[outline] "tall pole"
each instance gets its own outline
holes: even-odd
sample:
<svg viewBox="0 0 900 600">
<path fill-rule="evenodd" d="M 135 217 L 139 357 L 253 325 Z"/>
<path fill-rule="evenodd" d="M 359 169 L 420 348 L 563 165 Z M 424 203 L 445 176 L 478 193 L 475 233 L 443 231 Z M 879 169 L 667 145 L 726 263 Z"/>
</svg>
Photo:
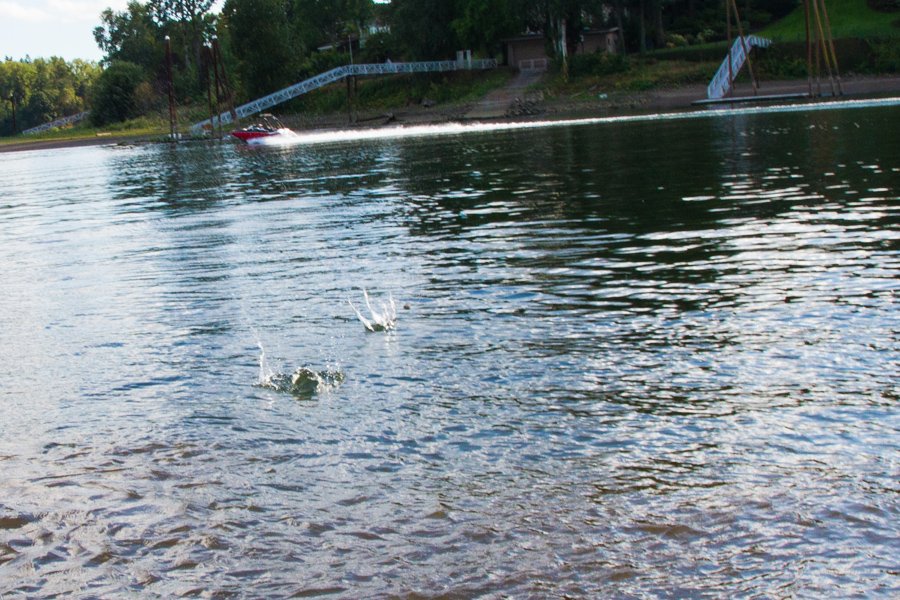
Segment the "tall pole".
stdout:
<svg viewBox="0 0 900 600">
<path fill-rule="evenodd" d="M 170 130 L 170 137 L 174 142 L 177 126 L 177 120 L 174 93 L 174 89 L 172 67 L 171 44 L 169 36 L 165 36 L 166 51 L 167 84 L 168 92 L 169 108 Z"/>
<path fill-rule="evenodd" d="M 758 85 L 752 69 L 752 64 L 748 48 L 741 24 L 737 7 L 736 0 L 731 0 L 733 7 L 736 21 L 740 38 L 748 68 L 755 95 L 758 93 Z"/>
<path fill-rule="evenodd" d="M 222 56 L 217 36 L 213 36 L 213 49 L 219 69 L 221 72 L 221 79 L 220 83 L 232 118 L 232 122 L 236 125 L 238 120 L 234 106 L 232 92 L 228 80 L 224 60 Z M 217 80 L 218 78 L 218 70 L 217 72 Z"/>
<path fill-rule="evenodd" d="M 10 95 L 10 101 L 12 105 L 12 111 L 13 133 L 13 137 L 17 136 L 18 131 L 17 131 L 16 108 L 16 100 L 14 95 Z"/>
<path fill-rule="evenodd" d="M 212 52 L 208 46 L 204 45 L 201 52 L 202 62 L 204 66 L 206 85 L 207 97 L 211 128 L 215 126 L 213 120 L 215 115 L 212 96 L 212 78 L 210 72 L 210 67 L 213 61 L 212 58 Z"/>
<path fill-rule="evenodd" d="M 213 81 L 215 93 L 215 119 L 212 123 L 213 127 L 218 126 L 218 133 L 220 138 L 222 135 L 222 125 L 220 115 L 220 88 L 219 75 L 217 54 L 214 49 L 216 42 L 215 37 L 212 41 L 213 45 L 210 52 L 211 54 L 213 70 Z"/>
<path fill-rule="evenodd" d="M 825 0 L 822 0 L 822 13 L 824 17 L 825 29 L 830 49 L 836 77 L 837 79 L 838 93 L 843 96 L 840 73 L 838 67 L 837 58 L 834 46 Z"/>
<path fill-rule="evenodd" d="M 732 45 L 731 12 L 731 0 L 726 0 L 726 7 L 727 41 L 728 46 L 727 49 L 727 55 L 729 78 L 729 90 L 733 94 L 734 86 L 734 77 L 735 75 L 733 71 L 732 60 Z"/>
<path fill-rule="evenodd" d="M 832 96 L 836 96 L 835 83 L 831 67 L 831 63 L 824 31 L 818 5 L 818 0 L 815 0 L 813 5 L 816 19 L 817 33 L 820 40 L 821 46 L 820 54 L 824 53 L 825 64 L 828 72 L 831 88 Z"/>
<path fill-rule="evenodd" d="M 812 47 L 810 35 L 810 9 L 809 4 L 810 0 L 804 0 L 805 16 L 805 27 L 807 50 L 808 82 L 808 95 L 812 98 Z"/>
<path fill-rule="evenodd" d="M 348 108 L 348 123 L 352 124 L 352 111 L 353 105 L 351 87 L 351 76 L 347 74 L 346 81 L 347 90 Z"/>
</svg>

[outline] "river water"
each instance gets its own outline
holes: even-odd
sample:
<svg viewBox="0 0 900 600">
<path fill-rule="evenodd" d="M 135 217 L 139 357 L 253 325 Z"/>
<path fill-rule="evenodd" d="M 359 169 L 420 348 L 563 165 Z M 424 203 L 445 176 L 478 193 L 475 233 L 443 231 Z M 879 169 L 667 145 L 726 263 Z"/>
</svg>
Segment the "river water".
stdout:
<svg viewBox="0 0 900 600">
<path fill-rule="evenodd" d="M 368 140 L 356 135 L 307 137 L 290 146 L 255 148 L 219 142 L 6 153 L 0 163 L 0 594 L 4 598 L 811 598 L 896 598 L 900 592 L 900 385 L 900 106 L 846 105 L 823 111 L 733 111 L 728 114 L 491 128 L 433 127 Z M 397 310 L 392 329 L 368 332 L 355 311 L 371 320 L 364 289 L 376 314 Z"/>
</svg>

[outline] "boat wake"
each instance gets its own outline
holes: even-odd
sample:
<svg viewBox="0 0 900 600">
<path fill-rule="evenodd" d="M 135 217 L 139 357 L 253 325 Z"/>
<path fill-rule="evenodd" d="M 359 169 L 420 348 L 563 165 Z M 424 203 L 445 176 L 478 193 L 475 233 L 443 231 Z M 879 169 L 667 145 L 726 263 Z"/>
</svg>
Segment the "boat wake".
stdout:
<svg viewBox="0 0 900 600">
<path fill-rule="evenodd" d="M 356 141 L 469 134 L 513 130 L 532 129 L 625 122 L 695 119 L 704 119 L 742 115 L 791 112 L 806 112 L 896 106 L 900 105 L 900 97 L 875 99 L 843 100 L 820 102 L 804 102 L 763 106 L 722 108 L 710 108 L 698 110 L 573 119 L 517 122 L 473 123 L 450 123 L 435 125 L 394 126 L 368 129 L 352 129 L 303 133 L 290 132 L 294 135 L 272 136 L 259 141 L 256 145 L 283 146 L 310 145 Z"/>
</svg>

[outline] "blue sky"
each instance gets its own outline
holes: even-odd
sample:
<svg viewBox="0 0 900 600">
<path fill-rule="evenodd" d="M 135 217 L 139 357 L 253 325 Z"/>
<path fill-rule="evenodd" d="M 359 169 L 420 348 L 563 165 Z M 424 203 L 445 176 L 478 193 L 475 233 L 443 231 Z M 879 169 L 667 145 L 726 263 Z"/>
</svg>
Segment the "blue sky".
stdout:
<svg viewBox="0 0 900 600">
<path fill-rule="evenodd" d="M 93 29 L 100 24 L 100 13 L 107 7 L 117 11 L 123 11 L 129 0 L 0 0 L 0 60 L 8 56 L 18 61 L 27 55 L 32 58 L 58 56 L 70 61 L 76 58 L 99 61 L 103 55 L 93 39 Z M 219 0 L 213 10 L 218 12 L 223 2 Z"/>
</svg>

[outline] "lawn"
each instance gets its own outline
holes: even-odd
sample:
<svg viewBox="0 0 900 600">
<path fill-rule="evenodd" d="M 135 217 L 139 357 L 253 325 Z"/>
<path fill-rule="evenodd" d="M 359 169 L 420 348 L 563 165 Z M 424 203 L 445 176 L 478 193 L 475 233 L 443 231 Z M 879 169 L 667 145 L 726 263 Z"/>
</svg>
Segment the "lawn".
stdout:
<svg viewBox="0 0 900 600">
<path fill-rule="evenodd" d="M 833 38 L 850 37 L 900 37 L 900 28 L 893 24 L 900 21 L 900 13 L 886 13 L 874 11 L 867 7 L 866 0 L 825 0 Z M 794 12 L 757 34 L 777 42 L 798 41 L 805 40 L 805 10 L 802 3 Z"/>
</svg>

